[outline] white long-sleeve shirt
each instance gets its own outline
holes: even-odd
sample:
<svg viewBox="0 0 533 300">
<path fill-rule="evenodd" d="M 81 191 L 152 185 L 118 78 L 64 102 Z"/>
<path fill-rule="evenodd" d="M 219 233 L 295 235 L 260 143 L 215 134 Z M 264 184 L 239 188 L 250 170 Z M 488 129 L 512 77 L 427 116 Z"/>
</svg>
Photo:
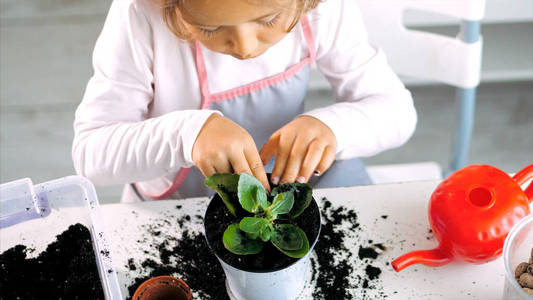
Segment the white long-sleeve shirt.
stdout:
<svg viewBox="0 0 533 300">
<path fill-rule="evenodd" d="M 94 74 L 87 86 L 83 100 L 76 111 L 72 154 L 76 171 L 92 180 L 97 185 L 137 182 L 165 176 L 171 178 L 180 168 L 192 166 L 192 149 L 197 136 L 206 119 L 216 111 L 200 109 L 201 98 L 193 51 L 188 43 L 175 37 L 166 26 L 157 6 L 149 0 L 114 0 L 93 53 Z M 410 93 L 388 66 L 384 54 L 367 42 L 367 35 L 359 12 L 354 0 L 327 0 L 307 14 L 315 41 L 316 65 L 332 85 L 338 103 L 305 113 L 317 118 L 330 127 L 337 139 L 338 146 L 336 159 L 371 156 L 384 150 L 402 145 L 413 133 L 416 122 L 416 114 Z M 247 84 L 282 72 L 307 56 L 308 52 L 301 26 L 297 25 L 290 33 L 260 56 L 249 60 L 241 60 L 202 48 L 208 75 L 208 81 L 212 94 Z"/>
</svg>

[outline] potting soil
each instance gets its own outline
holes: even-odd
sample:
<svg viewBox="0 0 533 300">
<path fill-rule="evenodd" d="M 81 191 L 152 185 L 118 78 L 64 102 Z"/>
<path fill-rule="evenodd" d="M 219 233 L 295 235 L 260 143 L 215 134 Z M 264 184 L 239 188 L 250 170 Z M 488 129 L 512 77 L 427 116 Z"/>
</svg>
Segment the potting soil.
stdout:
<svg viewBox="0 0 533 300">
<path fill-rule="evenodd" d="M 89 230 L 80 223 L 70 226 L 67 230 L 56 236 L 56 241 L 50 243 L 44 251 L 34 258 L 27 257 L 34 250 L 23 245 L 17 245 L 0 254 L 0 300 L 17 299 L 105 299 L 97 268 Z"/>
<path fill-rule="evenodd" d="M 298 260 L 287 256 L 281 252 L 270 242 L 264 243 L 263 248 L 260 253 L 251 255 L 237 255 L 230 252 L 223 245 L 222 239 L 225 229 L 230 225 L 239 221 L 228 211 L 221 198 L 215 197 L 207 210 L 205 223 L 206 227 L 207 237 L 215 252 L 221 259 L 230 265 L 242 270 L 251 271 L 273 271 L 282 269 L 294 263 Z M 293 224 L 304 231 L 311 246 L 318 234 L 319 220 L 318 206 L 313 201 L 298 217 L 294 219 Z"/>
</svg>

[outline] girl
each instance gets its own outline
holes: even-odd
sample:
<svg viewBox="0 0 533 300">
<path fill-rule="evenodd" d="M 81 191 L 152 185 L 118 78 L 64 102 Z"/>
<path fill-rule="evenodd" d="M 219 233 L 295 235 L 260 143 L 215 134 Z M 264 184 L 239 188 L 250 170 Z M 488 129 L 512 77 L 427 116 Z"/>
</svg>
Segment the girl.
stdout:
<svg viewBox="0 0 533 300">
<path fill-rule="evenodd" d="M 123 201 L 206 196 L 211 192 L 203 184 L 204 176 L 227 172 L 248 172 L 258 178 L 268 190 L 270 183 L 309 182 L 316 187 L 344 186 L 371 183 L 363 165 L 357 157 L 369 156 L 404 143 L 415 129 L 416 115 L 410 94 L 388 66 L 383 53 L 368 44 L 365 30 L 354 0 L 331 0 L 319 3 L 315 0 L 164 0 L 164 4 L 152 0 L 114 0 L 94 51 L 93 62 L 95 73 L 89 82 L 82 102 L 77 110 L 74 125 L 73 160 L 78 173 L 88 177 L 96 184 L 127 184 L 123 196 Z M 337 100 L 336 104 L 303 113 L 303 102 L 308 84 L 310 67 L 314 62 L 331 84 Z M 265 172 L 272 172 L 269 183 Z"/>
</svg>

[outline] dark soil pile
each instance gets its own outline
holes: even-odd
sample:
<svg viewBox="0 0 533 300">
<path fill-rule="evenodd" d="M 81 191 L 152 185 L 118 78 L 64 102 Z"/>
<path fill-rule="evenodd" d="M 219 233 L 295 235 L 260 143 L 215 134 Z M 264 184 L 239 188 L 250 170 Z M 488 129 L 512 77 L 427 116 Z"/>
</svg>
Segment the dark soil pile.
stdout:
<svg viewBox="0 0 533 300">
<path fill-rule="evenodd" d="M 128 287 L 130 297 L 132 296 L 139 285 L 146 280 L 154 276 L 169 275 L 174 275 L 185 281 L 190 288 L 199 294 L 199 299 L 228 300 L 225 288 L 225 276 L 219 262 L 208 248 L 205 238 L 203 234 L 192 234 L 186 229 L 174 248 L 168 249 L 168 243 L 164 242 L 156 246 L 162 263 L 158 263 L 151 259 L 147 259 L 141 263 L 141 268 L 150 270 L 149 275 L 136 278 L 133 284 Z M 133 271 L 137 269 L 131 258 L 128 262 L 129 269 Z M 170 258 L 172 257 L 184 263 L 180 264 L 170 264 Z"/>
<path fill-rule="evenodd" d="M 23 245 L 17 245 L 0 254 L 0 298 L 4 300 L 13 299 L 105 299 L 97 268 L 89 230 L 84 226 L 78 223 L 69 227 L 66 231 L 56 236 L 57 240 L 48 245 L 46 249 L 35 258 L 27 258 L 27 254 L 34 251 Z"/>
<path fill-rule="evenodd" d="M 352 223 L 354 228 L 358 228 L 357 218 L 356 214 L 352 211 L 348 214 L 342 214 L 342 207 L 332 212 L 330 201 L 325 201 L 323 207 L 323 218 L 326 222 L 322 224 L 321 235 L 319 240 L 314 249 L 316 253 L 319 267 L 319 270 L 316 287 L 313 297 L 316 299 L 350 299 L 351 297 L 347 289 L 350 288 L 349 276 L 353 269 L 347 260 L 335 261 L 335 255 L 339 252 L 345 252 L 350 258 L 351 254 L 343 245 L 343 241 L 345 237 L 345 233 L 339 230 L 335 230 L 335 225 L 339 225 L 341 221 L 347 219 Z M 331 211 L 332 216 L 326 212 Z M 312 271 L 316 273 L 317 269 Z M 311 266 L 315 266 L 314 262 Z"/>
<path fill-rule="evenodd" d="M 388 298 L 382 288 L 375 284 L 371 284 L 371 281 L 378 279 L 382 269 L 369 265 L 371 261 L 377 258 L 379 254 L 376 250 L 386 250 L 382 244 L 372 244 L 373 241 L 367 241 L 370 243 L 369 247 L 359 246 L 358 258 L 352 257 L 352 252 L 345 246 L 344 242 L 348 233 L 357 235 L 361 230 L 355 211 L 340 207 L 333 209 L 331 202 L 322 197 L 322 213 L 323 221 L 320 238 L 315 248 L 318 264 L 312 259 L 311 264 L 314 273 L 318 272 L 318 276 L 315 289 L 313 293 L 313 299 L 350 299 L 354 298 L 350 291 L 358 290 L 357 299 L 367 299 L 369 296 L 367 292 L 371 290 L 381 289 L 377 293 L 380 299 Z M 355 282 L 350 278 L 356 264 L 361 264 L 366 265 L 365 272 L 365 276 L 357 275 Z M 344 222 L 350 224 L 350 230 L 341 230 L 340 226 Z"/>
<path fill-rule="evenodd" d="M 253 255 L 236 255 L 228 251 L 224 246 L 222 240 L 223 233 L 228 226 L 239 221 L 230 213 L 220 197 L 216 196 L 211 202 L 207 209 L 205 222 L 207 237 L 211 246 L 220 258 L 227 263 L 239 269 L 250 271 L 264 271 L 279 270 L 293 264 L 297 259 L 289 257 L 284 254 L 269 242 L 265 243 L 261 252 Z M 305 232 L 311 246 L 318 234 L 320 223 L 318 207 L 314 200 L 298 217 L 294 219 L 294 224 L 300 228 Z"/>
</svg>

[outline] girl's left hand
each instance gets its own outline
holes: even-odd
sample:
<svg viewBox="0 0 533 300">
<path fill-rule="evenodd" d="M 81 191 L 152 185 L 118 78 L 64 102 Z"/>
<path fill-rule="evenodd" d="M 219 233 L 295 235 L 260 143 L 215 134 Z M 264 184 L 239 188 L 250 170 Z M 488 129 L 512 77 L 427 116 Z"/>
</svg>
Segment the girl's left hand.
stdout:
<svg viewBox="0 0 533 300">
<path fill-rule="evenodd" d="M 313 117 L 304 115 L 298 117 L 274 133 L 264 145 L 261 149 L 259 153 L 263 163 L 265 166 L 275 155 L 276 157 L 274 168 L 271 175 L 271 182 L 274 184 L 291 183 L 296 181 L 303 183 L 308 181 L 312 174 L 319 175 L 323 173 L 330 167 L 334 160 L 337 148 L 337 141 L 335 136 L 329 127 L 319 120 Z"/>
</svg>

